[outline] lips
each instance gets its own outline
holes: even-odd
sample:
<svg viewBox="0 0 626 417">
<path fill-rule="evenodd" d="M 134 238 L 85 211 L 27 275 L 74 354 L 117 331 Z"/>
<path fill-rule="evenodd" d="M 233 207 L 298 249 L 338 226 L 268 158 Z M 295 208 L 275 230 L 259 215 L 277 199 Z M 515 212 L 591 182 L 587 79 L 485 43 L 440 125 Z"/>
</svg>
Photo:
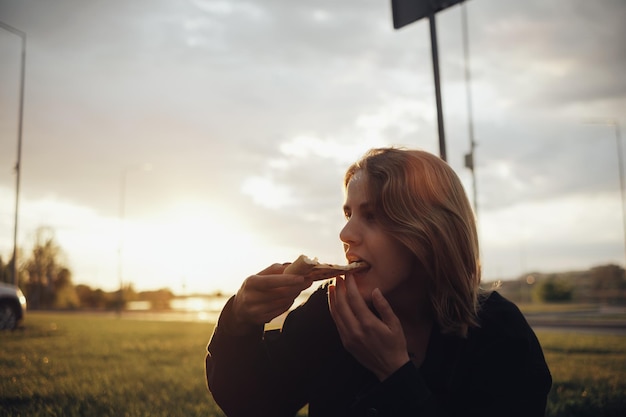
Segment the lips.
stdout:
<svg viewBox="0 0 626 417">
<path fill-rule="evenodd" d="M 347 258 L 348 263 L 359 262 L 367 262 L 363 257 L 356 253 L 350 252 L 346 252 L 345 254 L 346 260 Z"/>
<path fill-rule="evenodd" d="M 366 264 L 362 266 L 360 265 L 353 271 L 348 272 L 349 274 L 354 276 L 359 275 L 365 273 L 369 271 L 371 267 L 370 263 L 366 260 L 358 253 L 347 250 L 345 253 L 346 261 L 351 265 L 357 263 L 362 264 Z"/>
<path fill-rule="evenodd" d="M 353 254 L 347 254 L 346 258 L 349 264 L 351 265 L 356 263 L 360 264 L 364 264 L 365 265 L 360 265 L 356 268 L 357 270 L 353 273 L 360 273 L 368 271 L 371 267 L 371 265 L 365 260 L 361 257 L 357 255 Z"/>
</svg>

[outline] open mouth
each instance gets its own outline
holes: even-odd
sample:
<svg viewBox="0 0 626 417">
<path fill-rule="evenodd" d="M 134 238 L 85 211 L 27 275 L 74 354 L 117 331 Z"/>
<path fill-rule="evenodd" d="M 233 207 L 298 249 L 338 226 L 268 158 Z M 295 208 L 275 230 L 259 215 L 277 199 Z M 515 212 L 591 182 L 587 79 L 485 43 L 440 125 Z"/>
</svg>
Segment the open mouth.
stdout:
<svg viewBox="0 0 626 417">
<path fill-rule="evenodd" d="M 353 264 L 358 264 L 358 266 L 355 266 L 349 273 L 353 275 L 357 275 L 365 273 L 370 270 L 371 267 L 369 263 L 366 262 L 361 260 L 359 260 L 351 262 L 351 266 Z"/>
</svg>

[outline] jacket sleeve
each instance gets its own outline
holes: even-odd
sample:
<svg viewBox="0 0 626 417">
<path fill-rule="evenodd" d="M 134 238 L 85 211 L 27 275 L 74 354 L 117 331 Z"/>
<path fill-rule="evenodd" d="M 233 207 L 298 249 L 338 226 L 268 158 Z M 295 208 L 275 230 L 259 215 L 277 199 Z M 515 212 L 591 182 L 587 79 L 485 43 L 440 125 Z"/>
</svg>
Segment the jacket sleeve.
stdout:
<svg viewBox="0 0 626 417">
<path fill-rule="evenodd" d="M 235 334 L 231 331 L 233 324 L 232 297 L 224 307 L 210 341 L 205 362 L 205 368 L 208 387 L 216 402 L 229 417 L 266 416 L 270 417 L 293 416 L 305 404 L 304 400 L 292 394 L 293 388 L 290 388 L 291 376 L 283 373 L 288 368 L 270 359 L 265 343 L 263 325 L 242 335 Z"/>
</svg>

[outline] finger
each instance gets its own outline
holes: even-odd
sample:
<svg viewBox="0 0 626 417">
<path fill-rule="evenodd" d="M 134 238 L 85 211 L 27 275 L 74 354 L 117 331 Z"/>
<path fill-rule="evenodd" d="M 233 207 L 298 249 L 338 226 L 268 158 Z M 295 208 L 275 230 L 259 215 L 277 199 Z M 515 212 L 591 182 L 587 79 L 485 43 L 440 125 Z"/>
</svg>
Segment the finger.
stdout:
<svg viewBox="0 0 626 417">
<path fill-rule="evenodd" d="M 334 317 L 339 324 L 341 324 L 342 328 L 348 331 L 356 329 L 358 322 L 347 301 L 346 296 L 346 288 L 344 279 L 338 277 L 333 291 L 334 301 L 333 305 Z"/>
<path fill-rule="evenodd" d="M 355 339 L 354 332 L 358 330 L 356 327 L 356 321 L 349 311 L 345 309 L 346 305 L 344 301 L 343 304 L 339 299 L 338 295 L 342 291 L 334 285 L 328 289 L 330 290 L 329 294 L 331 302 L 331 315 L 335 323 L 340 339 L 345 347 L 349 349 Z M 353 322 L 353 324 L 348 324 L 349 322 Z"/>
<path fill-rule="evenodd" d="M 235 297 L 234 306 L 236 314 L 241 318 L 253 318 L 255 314 L 259 314 L 270 309 L 278 308 L 286 304 L 290 306 L 303 289 L 303 284 L 302 277 L 292 276 L 284 277 L 279 275 L 252 276 L 245 280 Z"/>
<path fill-rule="evenodd" d="M 365 301 L 361 295 L 357 285 L 353 277 L 349 275 L 346 279 L 346 295 L 347 301 L 354 315 L 359 319 L 364 318 L 369 316 L 373 316 L 373 314 L 367 305 Z"/>
<path fill-rule="evenodd" d="M 277 289 L 283 287 L 294 287 L 301 288 L 305 285 L 306 281 L 302 276 L 287 274 L 274 274 L 270 275 L 254 275 L 249 277 L 247 281 L 251 289 L 262 291 Z"/>
<path fill-rule="evenodd" d="M 328 295 L 329 309 L 332 317 L 341 335 L 342 330 L 344 327 L 343 320 L 338 310 L 338 305 L 339 303 L 337 299 L 337 284 L 328 286 Z"/>
<path fill-rule="evenodd" d="M 378 287 L 372 293 L 372 299 L 374 307 L 380 315 L 381 319 L 389 328 L 393 329 L 397 328 L 401 326 L 400 322 L 398 318 L 395 314 L 391 306 L 382 293 Z"/>
<path fill-rule="evenodd" d="M 328 286 L 327 291 L 328 302 L 329 310 L 334 320 L 335 308 L 336 298 L 335 291 L 336 289 L 335 284 L 332 284 Z"/>
<path fill-rule="evenodd" d="M 241 302 L 239 299 L 239 294 L 235 298 L 235 311 L 239 318 L 246 321 L 259 324 L 270 320 L 288 310 L 294 301 L 294 297 L 270 298 L 266 300 L 246 301 Z"/>
<path fill-rule="evenodd" d="M 266 292 L 256 292 L 248 296 L 249 305 L 249 309 L 256 308 L 260 310 L 267 309 L 281 308 L 285 305 L 287 309 L 293 304 L 295 300 L 300 294 L 299 290 L 284 288 L 280 288 Z"/>
<path fill-rule="evenodd" d="M 303 285 L 302 290 L 303 290 L 311 286 L 313 282 L 313 279 L 304 277 L 304 281 L 300 278 L 295 278 L 301 276 L 294 274 L 284 274 L 285 268 L 291 263 L 285 263 L 281 264 L 275 263 L 266 268 L 257 274 L 256 276 L 281 275 L 289 287 L 291 285 L 299 286 L 297 285 Z M 285 278 L 289 276 L 290 278 Z"/>
<path fill-rule="evenodd" d="M 282 274 L 287 265 L 288 264 L 282 264 L 274 263 L 257 274 L 258 275 L 280 274 Z"/>
<path fill-rule="evenodd" d="M 280 302 L 272 302 L 274 303 L 264 305 L 258 310 L 257 315 L 260 317 L 265 317 L 270 320 L 279 315 L 289 310 L 289 309 L 293 304 L 293 300 L 287 299 Z"/>
</svg>

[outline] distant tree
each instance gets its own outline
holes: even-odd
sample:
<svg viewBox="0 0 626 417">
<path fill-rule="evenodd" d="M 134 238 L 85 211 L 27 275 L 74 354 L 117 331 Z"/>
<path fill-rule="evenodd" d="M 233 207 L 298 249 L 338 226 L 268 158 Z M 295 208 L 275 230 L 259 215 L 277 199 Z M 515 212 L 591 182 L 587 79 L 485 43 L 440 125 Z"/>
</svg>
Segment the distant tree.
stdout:
<svg viewBox="0 0 626 417">
<path fill-rule="evenodd" d="M 63 267 L 59 272 L 56 279 L 53 283 L 54 299 L 54 307 L 58 309 L 77 309 L 80 305 L 78 295 L 72 282 L 70 269 Z"/>
<path fill-rule="evenodd" d="M 93 292 L 93 296 L 94 304 L 95 308 L 109 308 L 110 306 L 109 296 L 106 292 L 101 289 L 97 289 Z"/>
<path fill-rule="evenodd" d="M 591 277 L 592 281 L 590 290 L 591 290 L 593 298 L 600 302 L 609 303 L 618 301 L 622 296 L 625 289 L 626 291 L 626 279 L 624 269 L 616 265 L 605 265 L 592 268 L 591 271 Z"/>
<path fill-rule="evenodd" d="M 9 283 L 10 281 L 10 272 L 8 269 L 9 265 L 5 264 L 2 258 L 2 256 L 0 256 L 0 282 Z"/>
<path fill-rule="evenodd" d="M 137 300 L 138 296 L 138 295 L 132 283 L 130 283 L 125 286 L 124 287 L 124 300 L 127 301 L 133 301 Z"/>
<path fill-rule="evenodd" d="M 78 284 L 75 288 L 79 303 L 80 308 L 95 309 L 104 309 L 107 305 L 106 297 L 106 293 L 100 289 L 94 290 L 88 286 L 83 284 Z"/>
<path fill-rule="evenodd" d="M 138 294 L 138 299 L 142 301 L 149 301 L 151 305 L 151 309 L 156 310 L 167 310 L 171 308 L 170 303 L 174 296 L 171 290 L 167 289 L 160 289 L 153 291 L 143 291 Z"/>
<path fill-rule="evenodd" d="M 78 284 L 75 288 L 76 292 L 79 302 L 79 306 L 82 308 L 97 308 L 93 300 L 93 296 L 94 292 L 89 286 L 82 284 Z"/>
<path fill-rule="evenodd" d="M 111 292 L 106 292 L 99 288 L 95 290 L 84 284 L 78 284 L 75 288 L 75 292 L 78 300 L 78 304 L 80 307 L 85 309 L 112 310 L 119 308 L 120 304 L 120 294 L 119 290 Z M 136 295 L 132 286 L 130 284 L 124 287 L 123 298 L 124 303 L 128 301 L 136 299 Z"/>
<path fill-rule="evenodd" d="M 573 292 L 573 287 L 569 282 L 562 278 L 558 278 L 554 275 L 550 275 L 544 280 L 538 283 L 535 287 L 534 296 L 538 301 L 547 302 L 563 302 L 572 300 Z"/>
<path fill-rule="evenodd" d="M 31 255 L 25 262 L 25 269 L 27 273 L 27 280 L 24 288 L 30 308 L 34 309 L 55 307 L 58 291 L 63 291 L 63 299 L 61 305 L 78 307 L 78 298 L 73 292 L 73 286 L 71 282 L 71 271 L 63 265 L 61 259 L 63 255 L 61 248 L 56 244 L 53 229 L 46 227 L 39 227 L 36 232 L 34 244 Z"/>
<path fill-rule="evenodd" d="M 13 267 L 13 259 L 12 255 L 6 264 L 0 256 L 0 282 L 3 282 L 13 284 L 14 282 L 13 276 L 14 272 Z M 24 279 L 24 272 L 23 267 L 18 261 L 18 285 L 22 286 Z M 21 258 L 20 254 L 20 250 L 18 248 L 18 259 Z"/>
</svg>

